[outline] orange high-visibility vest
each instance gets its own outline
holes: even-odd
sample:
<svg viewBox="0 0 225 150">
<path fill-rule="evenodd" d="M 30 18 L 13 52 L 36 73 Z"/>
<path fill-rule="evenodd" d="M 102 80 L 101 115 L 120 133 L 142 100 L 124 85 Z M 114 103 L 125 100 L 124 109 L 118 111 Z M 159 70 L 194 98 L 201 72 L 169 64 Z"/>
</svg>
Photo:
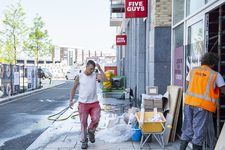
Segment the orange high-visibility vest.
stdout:
<svg viewBox="0 0 225 150">
<path fill-rule="evenodd" d="M 209 67 L 205 65 L 202 66 L 193 68 L 190 72 L 189 75 L 190 75 L 189 82 L 189 86 L 186 92 L 184 103 L 190 105 L 202 108 L 204 109 L 215 113 L 217 107 L 219 95 L 219 89 L 216 85 L 215 91 L 213 88 L 213 84 L 218 73 L 219 72 L 217 72 L 213 70 Z"/>
</svg>

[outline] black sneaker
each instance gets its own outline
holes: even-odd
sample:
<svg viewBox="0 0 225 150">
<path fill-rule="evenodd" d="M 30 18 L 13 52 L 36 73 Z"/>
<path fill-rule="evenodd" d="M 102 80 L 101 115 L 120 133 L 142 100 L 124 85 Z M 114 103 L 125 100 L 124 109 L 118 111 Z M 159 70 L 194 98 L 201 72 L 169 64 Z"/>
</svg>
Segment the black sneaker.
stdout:
<svg viewBox="0 0 225 150">
<path fill-rule="evenodd" d="M 85 142 L 82 142 L 81 149 L 87 149 L 88 145 L 88 140 L 87 138 Z"/>
<path fill-rule="evenodd" d="M 95 135 L 92 133 L 88 131 L 88 136 L 91 143 L 94 143 L 95 141 Z"/>
</svg>

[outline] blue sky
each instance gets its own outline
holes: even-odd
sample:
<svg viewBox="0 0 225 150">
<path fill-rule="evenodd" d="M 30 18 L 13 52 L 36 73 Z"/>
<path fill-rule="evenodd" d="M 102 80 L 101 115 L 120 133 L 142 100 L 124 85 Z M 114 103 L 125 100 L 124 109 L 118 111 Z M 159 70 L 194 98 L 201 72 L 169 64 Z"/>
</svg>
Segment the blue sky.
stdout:
<svg viewBox="0 0 225 150">
<path fill-rule="evenodd" d="M 109 0 L 22 0 L 21 3 L 25 13 L 26 13 L 26 18 L 25 23 L 30 27 L 34 26 L 32 21 L 37 12 L 40 15 L 45 23 L 44 29 L 47 29 L 49 33 L 50 39 L 52 39 L 54 45 L 62 45 L 71 46 L 82 47 L 86 50 L 97 50 L 104 51 L 109 49 L 115 43 L 116 31 L 116 27 L 109 27 L 110 17 L 110 5 Z M 0 0 L 0 30 L 3 30 L 4 28 L 2 21 L 4 18 L 3 11 L 11 4 L 16 5 L 19 0 Z"/>
</svg>

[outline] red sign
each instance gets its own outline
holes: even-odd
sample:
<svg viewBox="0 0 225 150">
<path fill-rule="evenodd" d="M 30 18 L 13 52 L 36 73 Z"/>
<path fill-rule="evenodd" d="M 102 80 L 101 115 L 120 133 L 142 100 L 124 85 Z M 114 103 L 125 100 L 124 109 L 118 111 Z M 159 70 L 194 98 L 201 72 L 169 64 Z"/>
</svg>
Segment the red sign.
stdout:
<svg viewBox="0 0 225 150">
<path fill-rule="evenodd" d="M 147 4 L 147 0 L 126 0 L 125 5 L 125 18 L 136 18 L 147 17 L 147 10 L 148 6 Z"/>
<path fill-rule="evenodd" d="M 126 45 L 126 35 L 116 35 L 116 45 Z"/>
</svg>

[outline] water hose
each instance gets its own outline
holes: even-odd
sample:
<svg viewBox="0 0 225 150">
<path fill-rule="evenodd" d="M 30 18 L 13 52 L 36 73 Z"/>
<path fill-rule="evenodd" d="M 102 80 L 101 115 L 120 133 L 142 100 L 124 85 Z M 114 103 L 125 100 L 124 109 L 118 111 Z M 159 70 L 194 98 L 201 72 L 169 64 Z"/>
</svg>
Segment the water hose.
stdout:
<svg viewBox="0 0 225 150">
<path fill-rule="evenodd" d="M 74 117 L 79 115 L 78 110 L 71 113 L 68 117 L 60 119 L 54 119 L 50 117 L 52 117 L 62 113 L 62 112 L 66 111 L 69 107 L 70 106 L 67 107 L 61 111 L 55 114 L 51 115 L 47 118 L 48 120 L 57 121 L 63 121 L 69 118 L 70 116 L 73 120 Z M 101 111 L 104 110 L 106 109 L 102 109 L 101 107 Z M 78 113 L 74 115 L 71 115 L 75 113 Z M 73 103 L 76 103 L 77 99 L 76 101 Z"/>
<path fill-rule="evenodd" d="M 70 116 L 72 118 L 80 114 L 76 114 L 72 116 L 72 114 L 76 113 L 79 111 L 75 111 L 71 113 L 68 117 L 61 119 L 56 119 L 50 118 L 57 115 L 65 111 L 69 108 L 69 106 L 67 107 L 61 111 L 53 115 L 51 115 L 46 119 L 56 121 L 62 121 L 68 119 Z"/>
</svg>

